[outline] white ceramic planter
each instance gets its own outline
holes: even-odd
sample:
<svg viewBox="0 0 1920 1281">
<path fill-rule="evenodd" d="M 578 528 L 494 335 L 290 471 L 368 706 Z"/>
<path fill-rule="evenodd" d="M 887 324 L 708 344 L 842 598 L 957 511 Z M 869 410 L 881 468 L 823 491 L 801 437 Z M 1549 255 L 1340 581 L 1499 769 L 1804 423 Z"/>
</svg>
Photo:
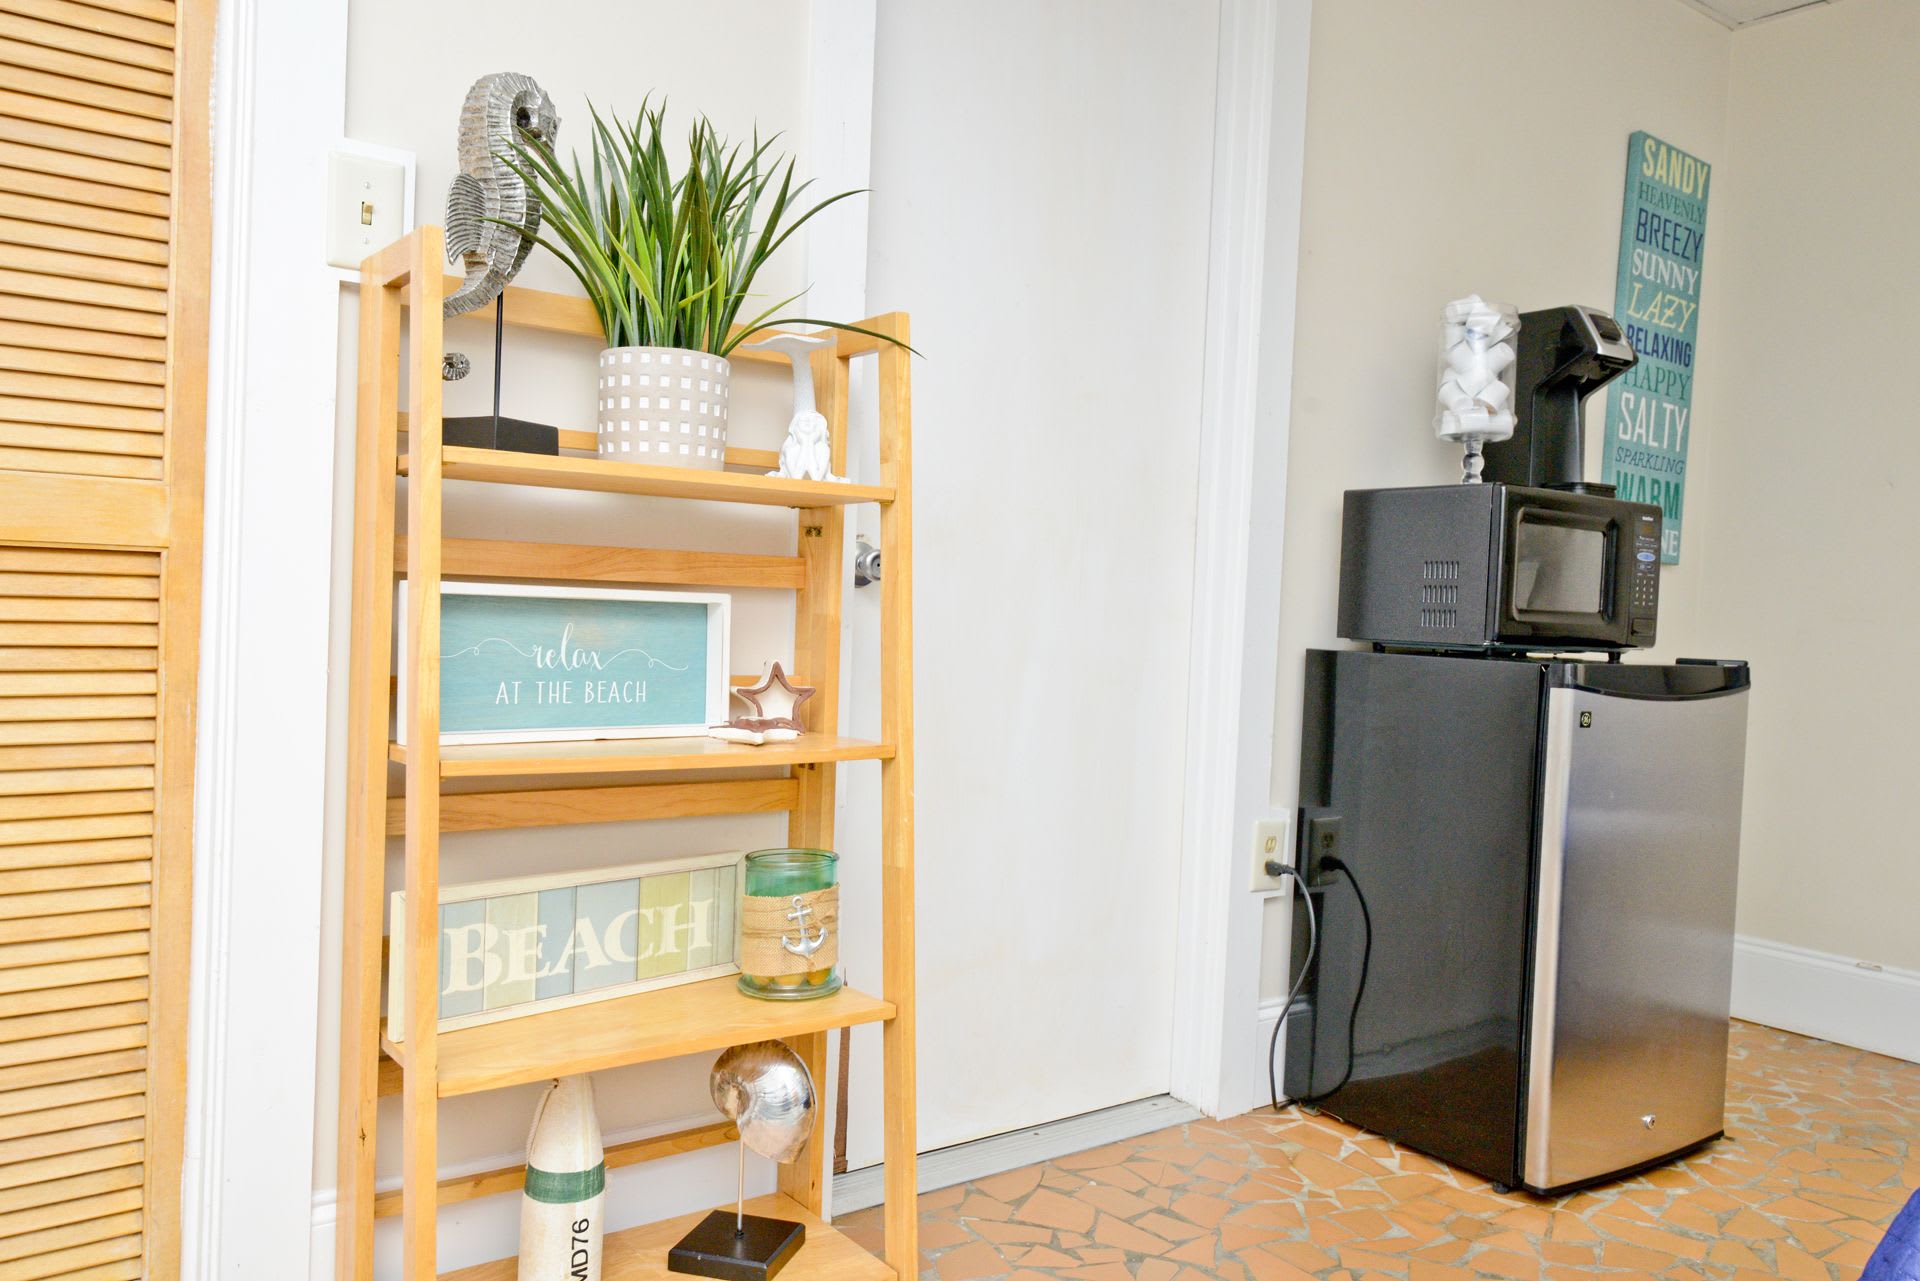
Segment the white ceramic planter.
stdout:
<svg viewBox="0 0 1920 1281">
<path fill-rule="evenodd" d="M 604 348 L 599 357 L 597 403 L 597 453 L 602 459 L 716 470 L 722 467 L 726 445 L 731 364 L 724 358 L 692 350 L 655 347 Z"/>
</svg>

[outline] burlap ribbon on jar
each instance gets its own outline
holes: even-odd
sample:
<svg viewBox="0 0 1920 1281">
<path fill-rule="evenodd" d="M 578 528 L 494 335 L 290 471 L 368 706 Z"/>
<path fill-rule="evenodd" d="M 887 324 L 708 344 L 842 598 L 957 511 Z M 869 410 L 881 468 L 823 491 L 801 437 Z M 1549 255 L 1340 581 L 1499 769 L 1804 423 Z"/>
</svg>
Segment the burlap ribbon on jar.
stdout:
<svg viewBox="0 0 1920 1281">
<path fill-rule="evenodd" d="M 738 960 L 742 972 L 750 976 L 769 977 L 797 975 L 832 967 L 838 963 L 839 886 L 797 895 L 743 897 L 740 954 Z M 818 941 L 809 954 L 804 949 Z"/>
</svg>

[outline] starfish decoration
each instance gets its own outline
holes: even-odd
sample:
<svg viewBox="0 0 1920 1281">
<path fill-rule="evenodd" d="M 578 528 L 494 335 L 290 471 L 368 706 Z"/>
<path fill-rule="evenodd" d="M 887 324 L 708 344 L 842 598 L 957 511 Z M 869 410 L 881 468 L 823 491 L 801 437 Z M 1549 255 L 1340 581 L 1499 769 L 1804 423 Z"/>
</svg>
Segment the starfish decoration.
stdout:
<svg viewBox="0 0 1920 1281">
<path fill-rule="evenodd" d="M 768 665 L 762 678 L 756 685 L 733 689 L 733 695 L 743 700 L 749 708 L 749 714 L 735 717 L 729 724 L 747 731 L 760 732 L 774 729 L 803 730 L 797 713 L 800 706 L 814 695 L 815 687 L 795 684 L 790 681 L 779 662 L 775 661 Z"/>
</svg>

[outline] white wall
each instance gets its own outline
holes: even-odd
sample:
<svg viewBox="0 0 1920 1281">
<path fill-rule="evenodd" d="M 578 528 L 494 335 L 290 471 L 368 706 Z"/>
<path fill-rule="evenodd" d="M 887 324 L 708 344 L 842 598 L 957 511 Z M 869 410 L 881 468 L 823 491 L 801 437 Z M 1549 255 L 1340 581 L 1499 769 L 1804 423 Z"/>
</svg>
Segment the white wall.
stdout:
<svg viewBox="0 0 1920 1281">
<path fill-rule="evenodd" d="M 921 1148 L 931 1148 L 1162 1092 L 1167 1088 L 1204 295 L 1217 6 L 1211 0 L 946 3 L 888 0 L 878 7 L 869 305 L 913 311 L 915 416 Z M 855 1062 L 853 1164 L 876 1158 L 877 1072 Z"/>
<path fill-rule="evenodd" d="M 1283 576 L 1273 789 L 1277 808 L 1296 805 L 1303 653 L 1310 647 L 1342 647 L 1335 630 L 1341 496 L 1347 488 L 1444 483 L 1457 479 L 1459 454 L 1431 436 L 1433 362 L 1440 307 L 1469 291 L 1527 308 L 1569 302 L 1612 306 L 1627 137 L 1644 128 L 1724 170 L 1730 31 L 1673 0 L 1603 0 L 1546 4 L 1531 0 L 1377 0 L 1314 6 Z M 1722 393 L 1728 337 L 1725 246 L 1719 238 L 1731 200 L 1724 187 L 1710 204 L 1695 420 L 1687 551 L 1682 564 L 1663 571 L 1659 658 L 1701 651 L 1701 580 L 1713 521 L 1697 513 L 1699 477 L 1712 475 L 1735 428 Z M 1277 898 L 1270 905 L 1262 972 L 1263 998 L 1282 995 L 1286 927 Z M 1727 639 L 1733 658 L 1751 649 L 1744 635 Z M 1598 478 L 1598 432 L 1594 432 L 1588 473 Z"/>
<path fill-rule="evenodd" d="M 1755 663 L 1738 928 L 1746 935 L 1920 972 L 1920 868 L 1911 810 L 1920 691 L 1907 668 L 1919 634 L 1920 448 L 1910 376 L 1920 332 L 1913 296 L 1920 260 L 1912 223 L 1920 194 L 1920 8 L 1906 0 L 1845 0 L 1742 30 L 1733 38 L 1728 161 L 1720 170 L 1721 240 L 1708 242 L 1707 273 L 1722 285 L 1719 336 L 1701 358 L 1719 365 L 1721 439 L 1688 525 L 1702 530 L 1701 642 Z"/>
</svg>

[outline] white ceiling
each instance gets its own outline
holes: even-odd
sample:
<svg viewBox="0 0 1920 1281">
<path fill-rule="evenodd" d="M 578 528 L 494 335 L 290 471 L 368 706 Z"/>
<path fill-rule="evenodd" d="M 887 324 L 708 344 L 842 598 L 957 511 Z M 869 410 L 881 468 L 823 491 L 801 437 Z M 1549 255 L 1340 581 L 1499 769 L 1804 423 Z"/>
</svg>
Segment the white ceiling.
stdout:
<svg viewBox="0 0 1920 1281">
<path fill-rule="evenodd" d="M 1834 0 L 1680 0 L 1685 4 L 1712 17 L 1732 30 L 1799 9 L 1834 3 Z"/>
</svg>

